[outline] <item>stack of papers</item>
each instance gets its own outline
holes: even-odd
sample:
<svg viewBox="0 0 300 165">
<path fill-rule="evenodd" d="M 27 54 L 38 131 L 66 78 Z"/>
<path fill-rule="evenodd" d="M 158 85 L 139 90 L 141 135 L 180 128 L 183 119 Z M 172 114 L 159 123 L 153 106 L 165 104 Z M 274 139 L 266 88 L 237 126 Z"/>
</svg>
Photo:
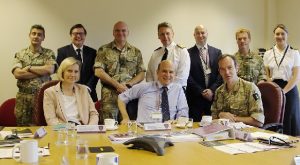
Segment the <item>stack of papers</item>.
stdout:
<svg viewBox="0 0 300 165">
<path fill-rule="evenodd" d="M 25 129 L 23 130 L 17 131 L 17 136 L 21 138 L 33 138 L 33 134 L 31 130 L 29 129 Z M 14 133 L 11 131 L 0 131 L 0 135 L 3 139 L 8 135 L 10 135 Z"/>
<path fill-rule="evenodd" d="M 108 136 L 111 141 L 111 142 L 116 143 L 123 143 L 127 141 L 128 140 L 136 138 L 138 136 L 130 135 L 127 133 L 117 133 L 115 134 L 111 134 Z"/>
<path fill-rule="evenodd" d="M 193 128 L 193 133 L 202 137 L 204 139 L 202 140 L 209 141 L 219 140 L 230 139 L 234 139 L 235 137 L 235 135 L 233 129 L 227 126 L 222 125 L 218 124 L 211 124 L 211 125 L 198 128 L 194 129 Z"/>
<path fill-rule="evenodd" d="M 254 139 L 259 139 L 257 138 L 264 139 L 268 139 L 272 136 L 274 136 L 283 140 L 288 140 L 289 138 L 289 136 L 283 134 L 275 133 L 258 132 L 257 132 L 255 132 L 251 133 L 251 134 Z"/>
<path fill-rule="evenodd" d="M 214 146 L 214 148 L 223 152 L 230 154 L 236 154 L 251 153 L 263 151 L 267 151 L 270 150 L 283 148 L 284 147 L 270 145 L 258 143 L 252 142 L 248 142 L 244 143 L 237 143 L 229 144 L 218 146 Z"/>
<path fill-rule="evenodd" d="M 203 141 L 203 139 L 199 136 L 194 134 L 178 133 L 173 133 L 173 134 L 165 136 L 164 137 L 172 142 L 196 142 Z"/>
</svg>

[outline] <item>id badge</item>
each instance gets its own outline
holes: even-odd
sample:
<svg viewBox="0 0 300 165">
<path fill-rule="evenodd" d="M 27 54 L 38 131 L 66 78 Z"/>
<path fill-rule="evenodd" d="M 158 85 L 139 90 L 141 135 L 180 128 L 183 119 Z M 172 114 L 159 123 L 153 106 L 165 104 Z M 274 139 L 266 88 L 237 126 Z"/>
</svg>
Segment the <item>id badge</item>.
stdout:
<svg viewBox="0 0 300 165">
<path fill-rule="evenodd" d="M 207 75 L 211 73 L 211 68 L 208 68 L 204 70 L 204 73 Z"/>
<path fill-rule="evenodd" d="M 159 112 L 154 112 L 151 114 L 151 118 L 156 121 L 159 120 L 163 119 L 162 118 L 162 113 L 158 111 Z"/>
</svg>

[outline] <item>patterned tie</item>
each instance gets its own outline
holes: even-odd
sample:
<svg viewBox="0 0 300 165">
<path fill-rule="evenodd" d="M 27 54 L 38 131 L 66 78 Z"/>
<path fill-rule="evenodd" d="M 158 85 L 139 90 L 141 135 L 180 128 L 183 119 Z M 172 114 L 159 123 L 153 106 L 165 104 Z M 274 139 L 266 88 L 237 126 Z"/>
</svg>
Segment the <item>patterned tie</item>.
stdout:
<svg viewBox="0 0 300 165">
<path fill-rule="evenodd" d="M 206 57 L 204 51 L 204 49 L 206 48 L 202 47 L 199 49 L 200 57 L 201 58 L 203 62 L 201 63 L 203 64 L 202 67 L 204 72 L 205 84 L 207 88 L 208 86 L 209 77 L 205 72 L 208 68 L 207 62 L 207 58 L 204 57 Z"/>
<path fill-rule="evenodd" d="M 77 53 L 77 58 L 80 62 L 84 62 L 82 60 L 81 53 L 81 49 L 76 49 Z"/>
<path fill-rule="evenodd" d="M 162 87 L 163 90 L 162 95 L 161 105 L 163 120 L 163 122 L 170 120 L 170 113 L 169 108 L 168 97 L 167 92 L 168 88 L 166 87 Z"/>
<path fill-rule="evenodd" d="M 165 52 L 161 60 L 161 61 L 166 60 L 168 55 L 168 51 L 166 47 L 165 49 Z"/>
<path fill-rule="evenodd" d="M 200 52 L 200 56 L 204 62 L 206 65 L 207 63 L 207 59 L 205 58 L 204 49 L 206 48 L 202 47 L 201 47 L 199 51 Z"/>
</svg>

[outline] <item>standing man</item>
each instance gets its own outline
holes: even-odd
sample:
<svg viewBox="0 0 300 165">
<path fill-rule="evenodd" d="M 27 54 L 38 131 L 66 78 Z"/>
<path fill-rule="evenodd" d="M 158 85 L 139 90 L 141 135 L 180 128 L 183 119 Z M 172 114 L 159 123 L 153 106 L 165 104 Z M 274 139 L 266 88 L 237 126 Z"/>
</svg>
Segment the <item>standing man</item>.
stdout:
<svg viewBox="0 0 300 165">
<path fill-rule="evenodd" d="M 207 44 L 207 40 L 208 34 L 207 29 L 203 25 L 195 26 L 194 33 L 194 37 L 196 42 L 195 46 L 188 49 L 191 61 L 190 73 L 188 81 L 187 90 L 187 100 L 190 108 L 189 113 L 191 118 L 195 121 L 200 121 L 203 115 L 210 115 L 211 113 L 210 109 L 212 103 L 215 90 L 222 84 L 222 80 L 219 74 L 217 61 L 219 56 L 222 56 L 222 51 Z"/>
<path fill-rule="evenodd" d="M 265 119 L 263 109 L 260 91 L 255 84 L 242 79 L 237 76 L 237 65 L 235 57 L 230 55 L 222 55 L 218 60 L 219 70 L 224 82 L 216 91 L 213 104 L 211 108 L 212 114 L 213 119 L 223 118 L 228 119 L 232 122 L 242 122 L 246 124 L 258 127 L 262 127 Z"/>
<path fill-rule="evenodd" d="M 129 34 L 128 26 L 125 22 L 119 21 L 114 26 L 113 31 L 114 41 L 105 45 L 101 46 L 98 51 L 96 60 L 94 66 L 95 71 L 95 75 L 100 78 L 103 86 L 101 91 L 103 116 L 105 120 L 105 118 L 111 118 L 118 119 L 118 115 L 119 111 L 117 104 L 118 94 L 122 93 L 132 86 L 140 82 L 144 79 L 145 75 L 145 69 L 142 56 L 141 51 L 127 42 L 127 38 Z"/>
<path fill-rule="evenodd" d="M 187 84 L 187 80 L 189 75 L 190 65 L 190 60 L 189 55 L 187 49 L 173 42 L 174 32 L 170 23 L 165 22 L 158 24 L 158 37 L 160 40 L 163 46 L 156 49 L 152 55 L 148 64 L 148 69 L 146 75 L 146 80 L 147 82 L 151 81 L 155 81 L 158 80 L 157 77 L 156 71 L 158 64 L 162 61 L 167 59 L 173 62 L 174 67 L 175 71 L 175 77 L 174 82 L 176 82 L 180 84 L 185 88 Z"/>
<path fill-rule="evenodd" d="M 17 121 L 18 126 L 28 126 L 32 124 L 32 116 L 34 105 L 34 95 L 43 83 L 47 81 L 51 80 L 50 75 L 54 72 L 56 63 L 55 58 L 54 52 L 50 49 L 44 48 L 41 45 L 45 38 L 45 31 L 43 26 L 39 25 L 33 25 L 30 30 L 29 36 L 31 43 L 29 47 L 21 50 L 15 54 L 14 63 L 12 70 L 13 75 L 17 80 L 17 85 L 19 90 L 16 96 L 16 102 L 15 113 Z"/>
<path fill-rule="evenodd" d="M 236 60 L 237 58 L 238 70 L 238 76 L 243 79 L 252 82 L 256 84 L 263 81 L 266 81 L 266 77 L 265 72 L 264 65 L 262 57 L 255 53 L 251 51 L 250 50 L 249 45 L 251 41 L 251 35 L 249 30 L 247 29 L 239 29 L 236 33 L 236 39 L 239 51 L 235 53 Z"/>
<path fill-rule="evenodd" d="M 77 82 L 88 86 L 90 91 L 90 94 L 94 102 L 98 101 L 96 90 L 96 86 L 98 81 L 98 77 L 96 77 L 94 71 L 93 66 L 95 62 L 96 54 L 96 50 L 92 48 L 85 45 L 84 44 L 87 33 L 87 32 L 83 25 L 81 24 L 77 24 L 73 26 L 72 26 L 70 30 L 71 44 L 60 48 L 57 51 L 57 58 L 56 60 L 59 66 L 63 60 L 68 57 L 73 57 L 82 62 L 82 64 L 80 72 L 80 80 Z"/>
</svg>

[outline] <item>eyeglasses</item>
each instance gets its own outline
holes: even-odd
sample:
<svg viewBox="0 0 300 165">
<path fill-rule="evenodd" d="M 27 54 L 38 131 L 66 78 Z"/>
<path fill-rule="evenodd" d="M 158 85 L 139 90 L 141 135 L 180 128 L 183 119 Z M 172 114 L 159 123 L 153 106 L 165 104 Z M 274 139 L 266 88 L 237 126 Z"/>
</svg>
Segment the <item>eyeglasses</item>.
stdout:
<svg viewBox="0 0 300 165">
<path fill-rule="evenodd" d="M 259 138 L 258 140 L 262 143 L 268 144 L 271 145 L 283 146 L 290 147 L 295 147 L 291 144 L 294 143 L 296 143 L 300 140 L 295 140 L 287 141 L 282 139 L 275 136 L 271 136 L 269 139 L 265 139 Z"/>
<path fill-rule="evenodd" d="M 82 36 L 86 34 L 83 32 L 72 32 L 72 35 L 75 36 L 79 35 Z"/>
</svg>

